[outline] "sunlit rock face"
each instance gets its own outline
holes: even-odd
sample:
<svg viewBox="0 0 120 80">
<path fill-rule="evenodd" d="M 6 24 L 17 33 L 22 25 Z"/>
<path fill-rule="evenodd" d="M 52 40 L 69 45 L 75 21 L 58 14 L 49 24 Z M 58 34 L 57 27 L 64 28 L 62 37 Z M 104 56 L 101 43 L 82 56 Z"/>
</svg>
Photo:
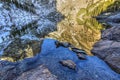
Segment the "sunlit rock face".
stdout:
<svg viewBox="0 0 120 80">
<path fill-rule="evenodd" d="M 92 53 L 95 53 L 93 54 L 99 57 L 105 61 L 106 62 L 107 62 L 110 67 L 117 72 L 120 73 L 120 26 L 115 26 L 117 27 L 113 27 L 104 31 L 103 31 L 101 40 L 99 41 L 95 44 L 93 50 L 92 48 Z"/>
<path fill-rule="evenodd" d="M 58 30 L 54 32 L 49 34 L 47 37 L 51 37 L 59 40 L 62 41 L 71 42 L 69 43 L 75 44 L 73 45 L 79 48 L 82 48 L 86 50 L 88 54 L 91 54 L 90 51 L 91 50 L 94 43 L 100 39 L 101 32 L 99 31 L 102 29 L 102 25 L 97 22 L 95 18 L 92 17 L 99 15 L 102 11 L 106 10 L 107 6 L 108 6 L 114 2 L 115 1 L 109 0 L 57 0 L 57 10 L 63 14 L 64 16 L 65 14 L 65 19 L 63 20 L 59 23 L 58 22 L 57 28 Z"/>
</svg>

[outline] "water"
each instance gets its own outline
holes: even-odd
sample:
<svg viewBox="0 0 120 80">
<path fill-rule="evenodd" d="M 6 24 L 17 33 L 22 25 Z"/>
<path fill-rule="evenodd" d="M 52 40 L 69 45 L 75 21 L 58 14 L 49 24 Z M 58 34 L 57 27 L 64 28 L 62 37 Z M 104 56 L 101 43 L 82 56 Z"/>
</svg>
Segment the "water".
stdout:
<svg viewBox="0 0 120 80">
<path fill-rule="evenodd" d="M 101 13 L 102 11 L 106 10 L 108 6 L 112 4 L 115 1 L 113 0 L 0 0 L 0 46 L 1 51 L 0 52 L 4 49 L 6 44 L 17 37 L 17 38 L 21 38 L 38 39 L 42 37 L 47 37 L 56 39 L 62 41 L 66 41 L 71 43 L 75 46 L 79 48 L 81 48 L 87 51 L 87 53 L 91 55 L 90 50 L 91 50 L 94 43 L 100 39 L 101 32 L 100 32 L 103 28 L 101 24 L 98 23 L 94 17 Z"/>
<path fill-rule="evenodd" d="M 101 35 L 101 32 L 100 32 L 103 28 L 103 26 L 99 23 L 98 22 L 95 18 L 92 17 L 96 16 L 102 12 L 107 9 L 107 7 L 113 3 L 115 1 L 111 0 L 68 0 L 64 1 L 64 0 L 62 1 L 58 0 L 57 7 L 58 11 L 60 11 L 64 16 L 65 14 L 65 19 L 60 22 L 57 24 L 57 28 L 58 30 L 49 34 L 47 37 L 51 37 L 57 39 L 61 41 L 64 41 L 69 42 L 75 45 L 76 47 L 81 48 L 85 50 L 86 50 L 87 53 L 91 55 L 90 51 L 95 42 L 99 40 Z"/>
</svg>

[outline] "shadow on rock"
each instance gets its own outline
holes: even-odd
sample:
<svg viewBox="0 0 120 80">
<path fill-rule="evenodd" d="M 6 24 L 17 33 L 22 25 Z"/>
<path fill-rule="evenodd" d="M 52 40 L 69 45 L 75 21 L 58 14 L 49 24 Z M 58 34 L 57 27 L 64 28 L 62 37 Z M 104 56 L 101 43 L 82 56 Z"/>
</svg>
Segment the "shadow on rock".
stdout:
<svg viewBox="0 0 120 80">
<path fill-rule="evenodd" d="M 120 27 L 118 26 L 114 27 L 113 27 L 104 31 L 103 31 L 102 35 L 101 40 L 97 42 L 94 46 L 92 50 L 92 54 L 93 52 L 94 54 L 102 59 L 108 63 L 112 69 L 119 73 L 120 73 Z"/>
</svg>

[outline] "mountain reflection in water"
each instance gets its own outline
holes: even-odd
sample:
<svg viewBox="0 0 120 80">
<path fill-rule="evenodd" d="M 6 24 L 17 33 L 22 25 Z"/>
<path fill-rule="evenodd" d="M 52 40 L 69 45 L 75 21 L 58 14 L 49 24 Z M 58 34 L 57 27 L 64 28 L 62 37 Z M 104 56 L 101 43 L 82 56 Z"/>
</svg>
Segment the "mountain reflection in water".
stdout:
<svg viewBox="0 0 120 80">
<path fill-rule="evenodd" d="M 21 38 L 27 35 L 30 36 L 34 36 L 38 38 L 43 37 L 47 37 L 56 39 L 62 41 L 70 42 L 71 43 L 75 46 L 82 49 L 86 50 L 87 53 L 91 55 L 90 51 L 92 47 L 93 44 L 100 39 L 100 34 L 101 36 L 100 30 L 102 29 L 102 25 L 97 22 L 96 19 L 95 19 L 91 17 L 96 16 L 99 14 L 103 11 L 106 10 L 107 6 L 108 6 L 114 2 L 114 0 L 12 0 L 0 0 L 0 20 L 1 18 L 0 25 L 0 45 L 5 42 L 14 39 L 15 37 L 19 37 Z M 1 47 L 0 47 L 1 50 L 3 48 Z"/>
<path fill-rule="evenodd" d="M 64 41 L 69 42 L 75 45 L 76 47 L 81 48 L 85 50 L 86 50 L 87 53 L 91 55 L 90 50 L 91 50 L 94 43 L 100 39 L 101 33 L 100 31 L 103 29 L 102 25 L 97 22 L 95 18 L 92 17 L 96 16 L 105 10 L 107 10 L 105 9 L 115 1 L 113 0 L 70 0 L 62 1 L 58 0 L 57 7 L 58 11 L 62 13 L 64 16 L 65 14 L 65 19 L 58 23 L 57 26 L 57 31 L 51 33 L 46 37 L 51 37 L 61 41 Z"/>
</svg>

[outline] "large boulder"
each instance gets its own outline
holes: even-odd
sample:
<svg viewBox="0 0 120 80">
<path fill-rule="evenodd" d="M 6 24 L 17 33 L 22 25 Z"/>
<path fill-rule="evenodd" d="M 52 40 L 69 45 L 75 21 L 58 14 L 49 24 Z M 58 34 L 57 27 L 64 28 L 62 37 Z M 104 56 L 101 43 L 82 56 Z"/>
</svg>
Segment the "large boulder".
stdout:
<svg viewBox="0 0 120 80">
<path fill-rule="evenodd" d="M 48 71 L 48 67 L 47 69 L 44 65 L 37 65 L 39 66 L 35 68 L 27 71 L 25 72 L 23 72 L 23 69 L 18 67 L 23 66 L 23 64 L 20 64 L 20 66 L 15 66 L 19 64 L 15 63 L 13 63 L 6 61 L 1 61 L 0 64 L 0 71 L 1 69 L 0 74 L 0 80 L 57 80 L 57 77 L 55 75 L 51 74 L 49 70 Z"/>
<path fill-rule="evenodd" d="M 21 61 L 16 62 L 0 61 L 0 79 L 3 80 L 23 80 L 36 80 L 34 79 L 42 80 L 78 80 L 120 80 L 120 75 L 116 73 L 112 70 L 109 67 L 106 63 L 97 57 L 95 56 L 87 56 L 86 54 L 86 60 L 79 59 L 76 53 L 75 53 L 68 48 L 61 46 L 58 48 L 56 48 L 55 41 L 56 40 L 49 39 L 45 39 L 43 42 L 41 49 L 41 52 L 35 56 L 31 58 L 27 58 Z M 75 65 L 75 69 L 73 69 L 69 68 L 69 65 L 67 66 L 62 65 L 60 62 L 61 61 L 67 61 L 67 64 L 70 64 L 70 67 L 73 63 Z M 46 70 L 49 70 L 48 73 L 48 74 L 41 74 L 44 70 L 43 67 L 40 66 L 44 65 Z M 50 70 L 50 77 L 48 77 L 47 76 L 49 76 L 49 72 Z M 38 76 L 39 73 L 40 75 Z M 42 78 L 44 79 L 41 79 Z"/>
<path fill-rule="evenodd" d="M 57 80 L 57 77 L 55 75 L 51 74 L 49 70 L 43 65 L 40 65 L 40 66 L 34 69 L 28 70 L 30 71 L 25 72 L 20 76 L 15 80 Z"/>
<path fill-rule="evenodd" d="M 99 57 L 108 63 L 112 69 L 119 73 L 120 73 L 120 27 L 112 27 L 112 28 L 105 30 L 102 34 L 102 39 L 95 44 L 93 50 L 92 48 L 92 53 L 97 56 Z"/>
</svg>

